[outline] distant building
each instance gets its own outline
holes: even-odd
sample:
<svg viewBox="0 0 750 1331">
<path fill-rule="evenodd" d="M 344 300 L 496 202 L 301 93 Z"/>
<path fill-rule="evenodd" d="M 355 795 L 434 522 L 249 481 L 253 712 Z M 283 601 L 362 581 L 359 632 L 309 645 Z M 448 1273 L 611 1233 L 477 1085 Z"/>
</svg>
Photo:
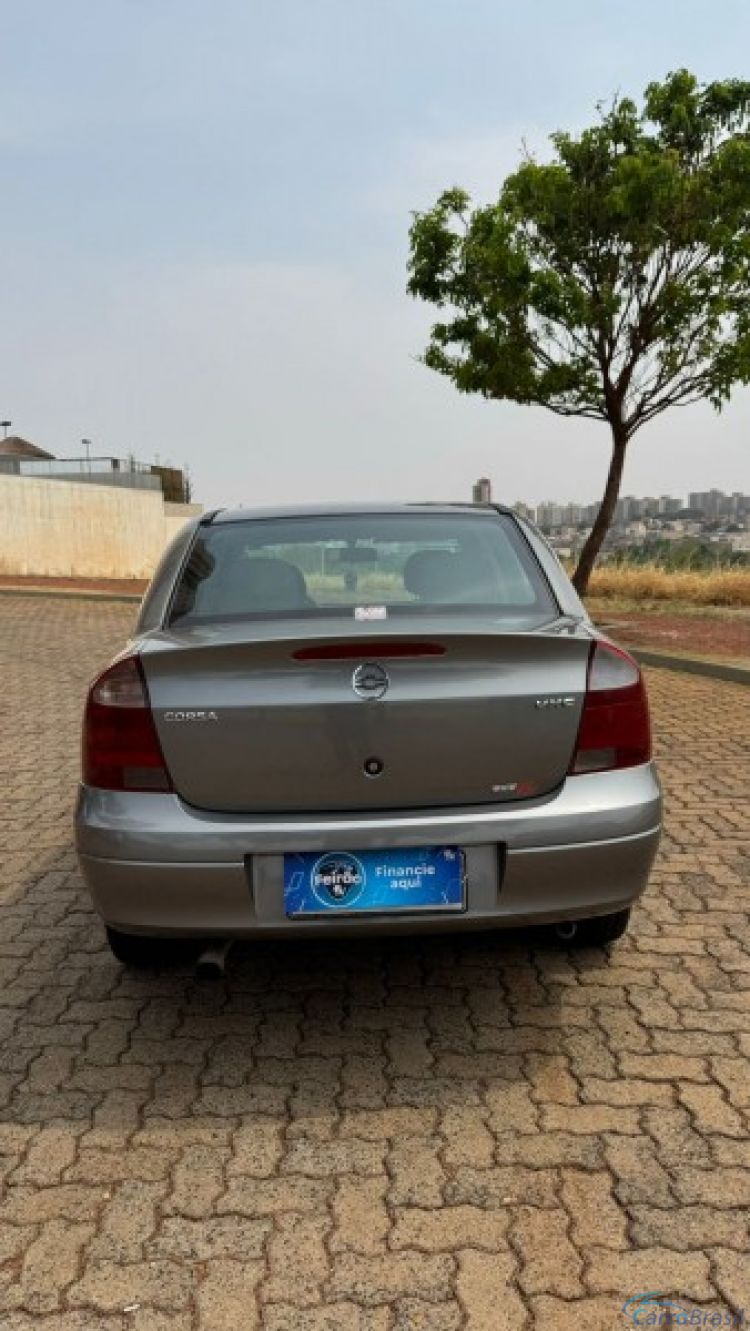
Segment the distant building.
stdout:
<svg viewBox="0 0 750 1331">
<path fill-rule="evenodd" d="M 184 503 L 189 501 L 189 484 L 181 469 L 140 462 L 131 456 L 124 459 L 111 456 L 58 457 L 17 436 L 10 436 L 0 441 L 0 474 L 12 474 L 39 478 L 160 491 L 167 503 Z"/>
<path fill-rule="evenodd" d="M 537 522 L 540 527 L 544 529 L 551 529 L 562 526 L 563 522 L 563 511 L 561 505 L 550 502 L 546 502 L 539 505 L 537 509 Z"/>
<path fill-rule="evenodd" d="M 17 435 L 12 435 L 0 440 L 0 459 L 16 460 L 20 464 L 21 460 L 45 460 L 52 459 L 53 455 Z M 11 461 L 2 470 L 15 470 Z"/>
<path fill-rule="evenodd" d="M 732 542 L 736 549 L 744 549 L 745 531 L 750 528 L 750 495 L 736 491 L 729 495 L 717 490 L 692 492 L 686 497 L 669 495 L 638 497 L 629 494 L 618 499 L 612 525 L 605 539 L 605 550 L 623 549 L 637 542 L 684 538 L 688 536 L 703 537 L 716 541 L 727 539 L 733 531 L 737 538 Z M 549 500 L 542 502 L 533 510 L 519 499 L 513 506 L 520 514 L 533 514 L 537 525 L 546 533 L 556 549 L 580 547 L 583 531 L 592 526 L 599 512 L 600 504 L 560 503 Z"/>
<path fill-rule="evenodd" d="M 487 503 L 491 502 L 492 494 L 491 482 L 489 478 L 482 477 L 475 482 L 472 488 L 472 503 Z"/>
<path fill-rule="evenodd" d="M 626 523 L 633 521 L 641 516 L 641 502 L 633 496 L 624 496 L 617 502 L 616 509 L 616 521 Z"/>
</svg>

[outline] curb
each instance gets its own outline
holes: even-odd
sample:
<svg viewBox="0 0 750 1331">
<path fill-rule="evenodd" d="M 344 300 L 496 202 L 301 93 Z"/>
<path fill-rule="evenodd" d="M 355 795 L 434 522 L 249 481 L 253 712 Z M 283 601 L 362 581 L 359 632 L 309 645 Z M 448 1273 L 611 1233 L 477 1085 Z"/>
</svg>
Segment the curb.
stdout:
<svg viewBox="0 0 750 1331">
<path fill-rule="evenodd" d="M 699 675 L 744 685 L 750 685 L 750 667 L 737 666 L 700 658 L 676 656 L 628 645 L 628 648 L 641 664 Z"/>
<path fill-rule="evenodd" d="M 87 590 L 72 588 L 59 588 L 32 586 L 2 586 L 0 590 L 0 596 L 65 597 L 71 599 L 95 601 L 105 600 L 133 604 L 139 604 L 143 598 L 141 594 L 135 593 L 115 592 L 92 589 Z"/>
</svg>

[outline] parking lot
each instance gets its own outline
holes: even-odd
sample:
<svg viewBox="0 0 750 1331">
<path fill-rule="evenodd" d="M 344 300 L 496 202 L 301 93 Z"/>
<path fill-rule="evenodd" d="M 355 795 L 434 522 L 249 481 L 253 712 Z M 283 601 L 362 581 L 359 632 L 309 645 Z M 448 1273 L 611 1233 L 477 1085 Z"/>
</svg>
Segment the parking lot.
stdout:
<svg viewBox="0 0 750 1331">
<path fill-rule="evenodd" d="M 71 834 L 80 710 L 86 682 L 128 634 L 134 607 L 113 601 L 0 595 L 0 977 L 0 1328 L 4 1331 L 251 1331 L 408 1331 L 599 1330 L 629 1325 L 624 1300 L 649 1290 L 716 1312 L 750 1310 L 750 858 L 750 696 L 741 686 L 658 670 L 648 679 L 667 802 L 667 827 L 657 868 L 628 937 L 612 951 L 565 952 L 529 935 L 236 948 L 226 981 L 199 983 L 188 970 L 129 975 L 111 958 L 78 876 Z"/>
</svg>

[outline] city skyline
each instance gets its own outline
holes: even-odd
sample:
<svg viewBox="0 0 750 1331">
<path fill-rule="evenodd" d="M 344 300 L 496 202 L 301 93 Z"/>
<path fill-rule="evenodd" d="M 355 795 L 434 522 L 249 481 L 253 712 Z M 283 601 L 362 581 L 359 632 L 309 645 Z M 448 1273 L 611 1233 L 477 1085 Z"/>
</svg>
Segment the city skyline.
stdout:
<svg viewBox="0 0 750 1331">
<path fill-rule="evenodd" d="M 663 519 L 668 521 L 679 516 L 692 517 L 704 523 L 727 521 L 745 523 L 750 517 L 750 494 L 737 490 L 728 493 L 715 488 L 707 491 L 690 491 L 680 496 L 668 494 L 639 496 L 629 494 L 618 497 L 613 525 L 621 525 L 646 519 Z M 589 503 L 573 500 L 563 501 L 548 499 L 534 505 L 518 499 L 513 506 L 533 519 L 540 527 L 573 526 L 594 522 L 601 501 Z"/>
</svg>

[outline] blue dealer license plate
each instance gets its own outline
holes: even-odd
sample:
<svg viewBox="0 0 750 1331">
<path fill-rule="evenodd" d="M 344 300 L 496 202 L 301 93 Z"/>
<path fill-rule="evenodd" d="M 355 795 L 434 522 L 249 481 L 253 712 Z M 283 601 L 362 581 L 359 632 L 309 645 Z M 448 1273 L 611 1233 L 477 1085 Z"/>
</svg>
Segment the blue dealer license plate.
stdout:
<svg viewBox="0 0 750 1331">
<path fill-rule="evenodd" d="M 284 897 L 287 916 L 332 914 L 391 913 L 422 911 L 462 911 L 465 906 L 464 854 L 456 847 L 421 847 L 401 850 L 351 851 L 288 854 L 284 856 Z"/>
</svg>

